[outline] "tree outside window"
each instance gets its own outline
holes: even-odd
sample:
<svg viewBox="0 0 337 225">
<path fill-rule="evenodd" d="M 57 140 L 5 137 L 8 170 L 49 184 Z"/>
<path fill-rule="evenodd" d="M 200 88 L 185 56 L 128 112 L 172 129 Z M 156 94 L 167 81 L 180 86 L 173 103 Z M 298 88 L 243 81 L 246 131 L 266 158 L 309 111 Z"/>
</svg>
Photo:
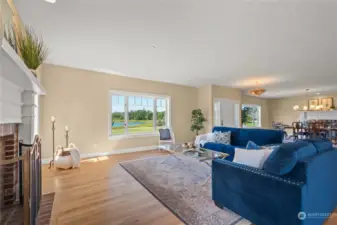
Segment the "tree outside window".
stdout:
<svg viewBox="0 0 337 225">
<path fill-rule="evenodd" d="M 241 116 L 242 122 L 243 127 L 261 127 L 261 106 L 257 105 L 249 105 L 243 104 L 241 113 L 242 112 Z"/>
</svg>

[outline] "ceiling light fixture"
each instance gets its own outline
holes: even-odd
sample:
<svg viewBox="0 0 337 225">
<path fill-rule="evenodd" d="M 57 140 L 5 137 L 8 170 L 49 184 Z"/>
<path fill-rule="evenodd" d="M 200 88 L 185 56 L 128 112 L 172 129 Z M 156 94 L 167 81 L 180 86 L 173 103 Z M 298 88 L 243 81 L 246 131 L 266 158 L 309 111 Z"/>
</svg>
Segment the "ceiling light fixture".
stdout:
<svg viewBox="0 0 337 225">
<path fill-rule="evenodd" d="M 45 2 L 53 4 L 56 3 L 56 0 L 45 0 Z"/>
<path fill-rule="evenodd" d="M 267 91 L 263 88 L 258 88 L 250 90 L 249 89 L 248 93 L 255 96 L 259 96 L 266 92 Z M 256 82 L 257 86 L 259 85 L 258 81 Z"/>
</svg>

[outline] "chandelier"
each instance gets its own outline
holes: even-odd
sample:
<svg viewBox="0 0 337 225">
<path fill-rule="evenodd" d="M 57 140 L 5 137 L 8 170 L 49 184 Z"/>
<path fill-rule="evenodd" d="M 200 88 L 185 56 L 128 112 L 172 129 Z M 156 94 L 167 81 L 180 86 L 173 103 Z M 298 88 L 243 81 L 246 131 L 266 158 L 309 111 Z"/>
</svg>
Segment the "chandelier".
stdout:
<svg viewBox="0 0 337 225">
<path fill-rule="evenodd" d="M 298 105 L 294 105 L 293 108 L 293 110 L 298 111 L 318 111 L 323 110 L 324 106 L 322 105 L 304 105 L 301 107 Z M 306 98 L 309 98 L 309 95 L 310 89 L 305 89 L 306 93 Z"/>
<path fill-rule="evenodd" d="M 262 88 L 258 88 L 258 89 L 249 90 L 249 92 L 248 90 L 249 94 L 256 96 L 259 96 L 263 94 L 266 90 Z"/>
<path fill-rule="evenodd" d="M 259 96 L 263 94 L 266 90 L 263 88 L 258 88 L 250 90 L 249 89 L 248 93 L 255 96 Z M 256 83 L 258 87 L 259 85 L 258 80 Z"/>
</svg>

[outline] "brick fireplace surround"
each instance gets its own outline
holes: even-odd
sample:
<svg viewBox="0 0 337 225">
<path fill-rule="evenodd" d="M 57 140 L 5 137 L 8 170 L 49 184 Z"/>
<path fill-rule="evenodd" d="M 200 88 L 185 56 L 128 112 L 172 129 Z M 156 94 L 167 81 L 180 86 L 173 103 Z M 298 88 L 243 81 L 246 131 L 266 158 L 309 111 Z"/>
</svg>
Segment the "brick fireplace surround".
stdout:
<svg viewBox="0 0 337 225">
<path fill-rule="evenodd" d="M 18 167 L 16 163 L 14 164 L 0 166 L 0 209 L 5 207 L 13 205 L 17 199 L 18 177 Z M 18 124 L 0 124 L 0 160 L 6 160 L 14 158 L 18 156 Z"/>
</svg>

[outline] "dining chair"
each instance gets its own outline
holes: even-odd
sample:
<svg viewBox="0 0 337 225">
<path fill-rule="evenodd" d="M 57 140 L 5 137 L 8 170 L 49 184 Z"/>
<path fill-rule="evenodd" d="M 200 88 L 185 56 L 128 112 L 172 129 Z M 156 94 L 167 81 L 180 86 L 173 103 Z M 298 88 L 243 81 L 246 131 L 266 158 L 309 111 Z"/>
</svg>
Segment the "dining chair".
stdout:
<svg viewBox="0 0 337 225">
<path fill-rule="evenodd" d="M 316 121 L 316 120 L 314 121 L 309 121 L 308 123 L 308 127 L 307 134 L 308 132 L 308 137 L 312 138 L 321 137 L 327 138 L 328 136 L 328 129 L 325 124 L 326 124 L 325 121 L 321 120 Z"/>
<path fill-rule="evenodd" d="M 308 133 L 305 128 L 302 122 L 293 122 L 292 125 L 293 131 L 293 135 L 291 136 L 295 139 L 293 140 L 303 139 L 307 138 L 308 134 Z"/>
</svg>

